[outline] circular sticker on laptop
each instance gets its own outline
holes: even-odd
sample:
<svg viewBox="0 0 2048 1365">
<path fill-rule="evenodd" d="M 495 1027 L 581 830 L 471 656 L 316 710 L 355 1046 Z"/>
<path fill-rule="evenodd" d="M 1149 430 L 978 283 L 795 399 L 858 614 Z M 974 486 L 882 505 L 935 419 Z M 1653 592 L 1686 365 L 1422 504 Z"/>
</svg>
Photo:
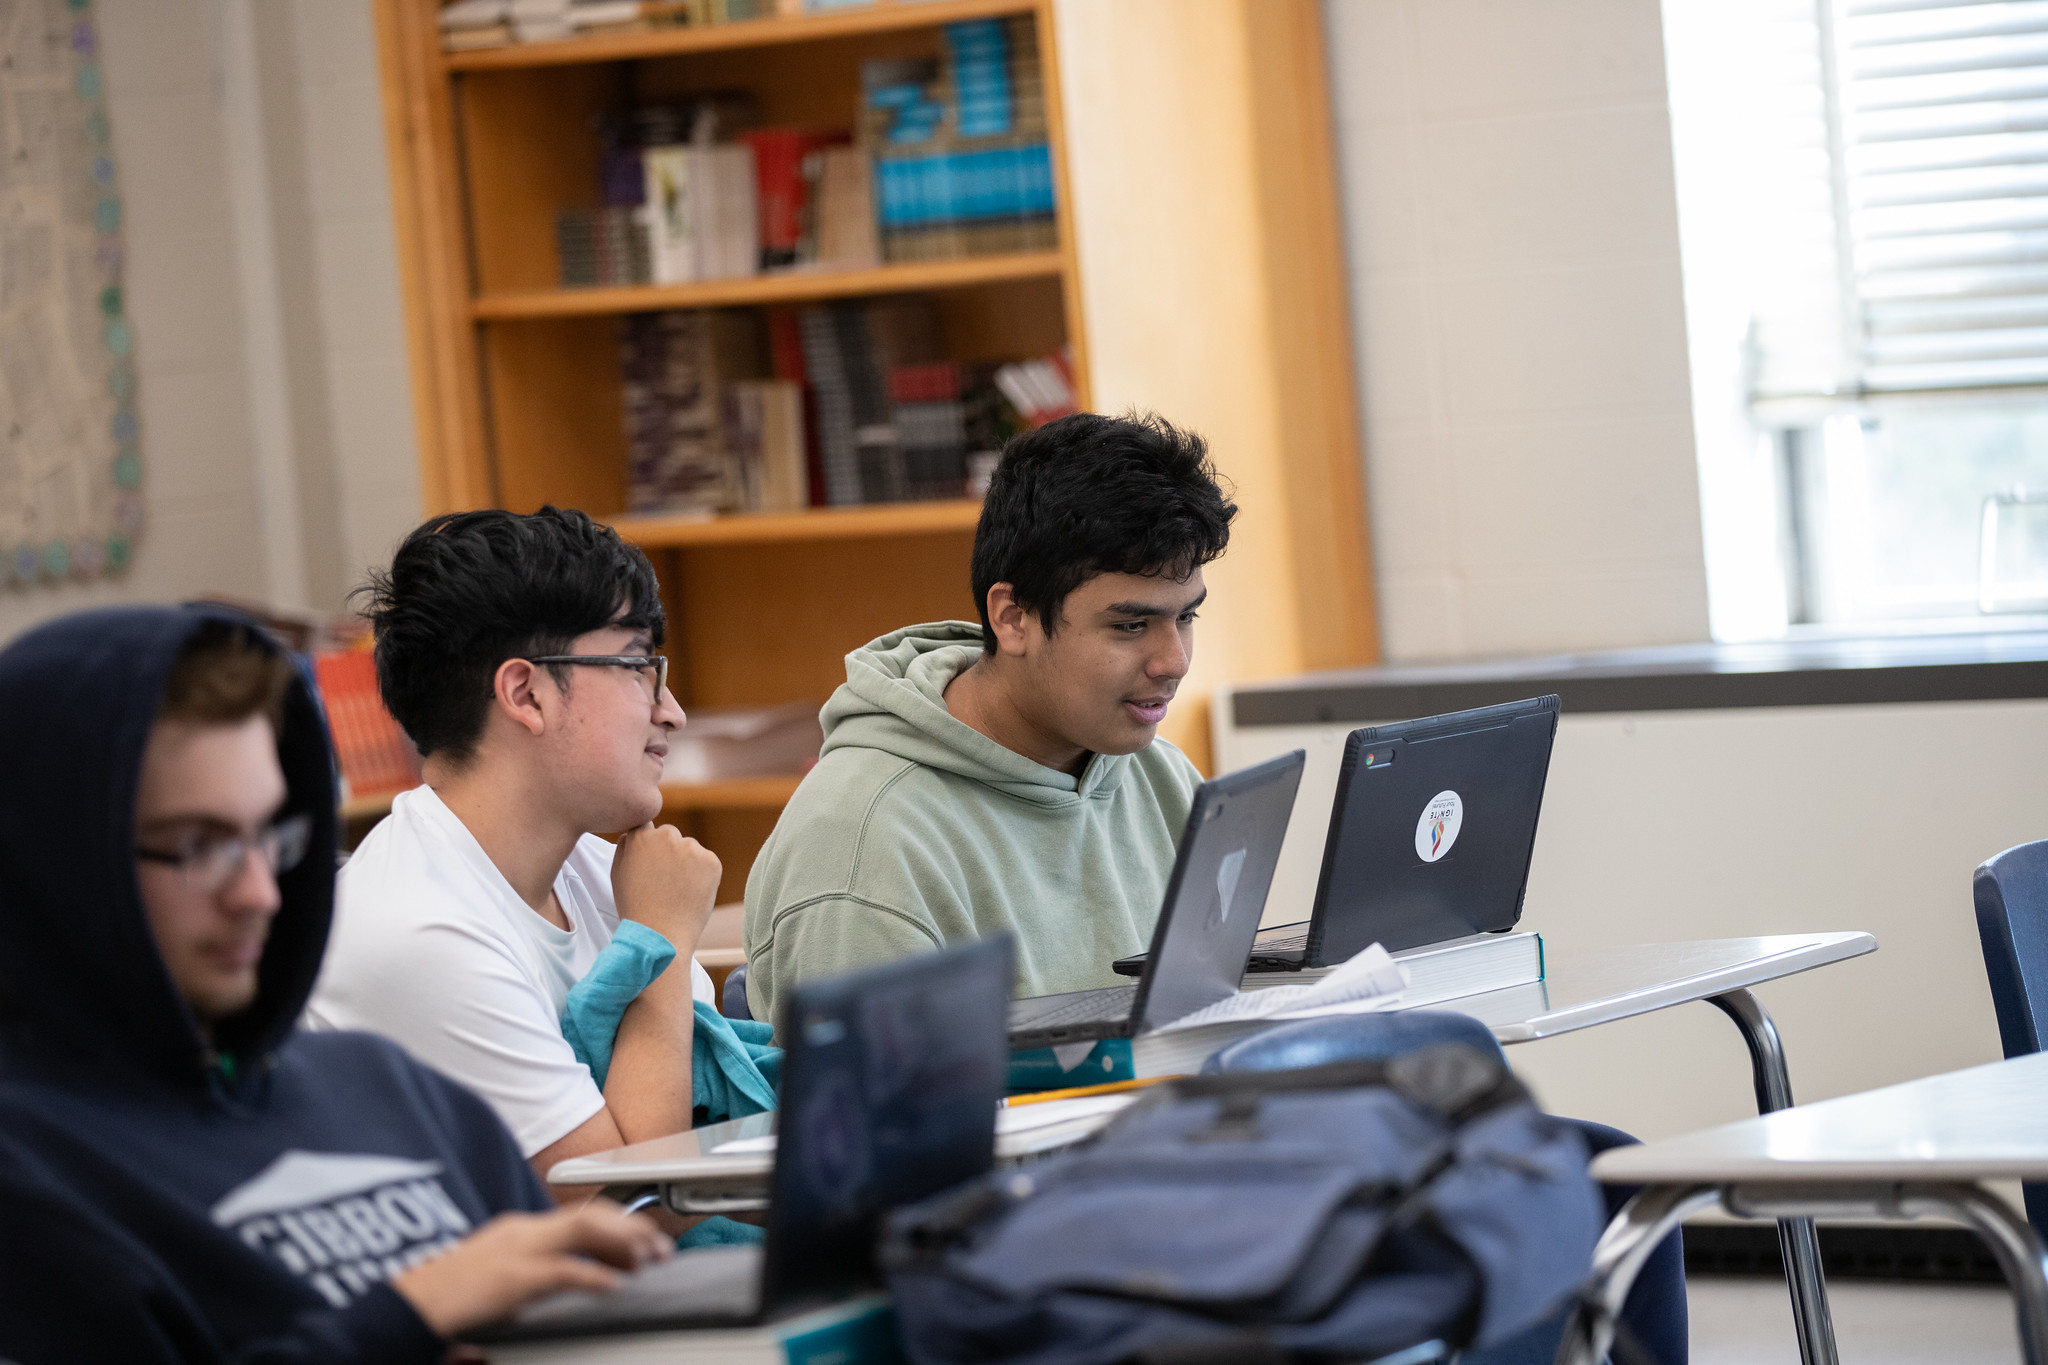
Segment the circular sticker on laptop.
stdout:
<svg viewBox="0 0 2048 1365">
<path fill-rule="evenodd" d="M 1415 835 L 1415 851 L 1424 862 L 1434 863 L 1447 855 L 1457 840 L 1462 826 L 1463 804 L 1458 792 L 1447 790 L 1439 793 L 1426 804 L 1417 825 Z"/>
</svg>

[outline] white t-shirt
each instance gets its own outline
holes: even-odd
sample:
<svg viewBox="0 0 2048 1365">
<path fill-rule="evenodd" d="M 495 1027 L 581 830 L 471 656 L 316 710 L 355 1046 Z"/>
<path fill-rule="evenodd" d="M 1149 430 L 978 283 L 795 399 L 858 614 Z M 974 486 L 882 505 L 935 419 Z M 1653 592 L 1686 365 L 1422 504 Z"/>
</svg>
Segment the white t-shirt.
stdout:
<svg viewBox="0 0 2048 1365">
<path fill-rule="evenodd" d="M 304 1018 L 310 1028 L 367 1030 L 393 1039 L 415 1057 L 490 1101 L 529 1157 L 574 1130 L 604 1107 L 603 1094 L 560 1032 L 559 1018 L 568 993 L 610 941 L 619 919 L 610 882 L 614 846 L 591 834 L 581 838 L 553 884 L 556 897 L 573 928 L 559 929 L 521 900 L 466 827 L 430 788 L 423 786 L 395 797 L 391 814 L 373 829 L 339 873 L 334 920 L 321 973 Z M 692 960 L 693 995 L 712 1002 L 711 980 Z"/>
</svg>

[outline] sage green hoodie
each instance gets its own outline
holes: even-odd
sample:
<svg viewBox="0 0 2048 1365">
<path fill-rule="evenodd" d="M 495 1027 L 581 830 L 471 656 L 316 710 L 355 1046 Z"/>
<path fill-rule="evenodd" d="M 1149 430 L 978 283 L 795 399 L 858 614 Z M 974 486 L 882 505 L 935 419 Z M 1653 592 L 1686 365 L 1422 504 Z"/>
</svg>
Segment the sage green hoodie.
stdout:
<svg viewBox="0 0 2048 1365">
<path fill-rule="evenodd" d="M 1118 983 L 1111 961 L 1147 948 L 1199 775 L 1185 755 L 1163 738 L 1132 755 L 1094 755 L 1078 778 L 1021 757 L 948 714 L 944 688 L 981 654 L 982 630 L 975 622 L 941 622 L 900 629 L 847 655 L 847 679 L 822 710 L 822 758 L 797 789 L 752 867 L 746 890 L 745 929 L 749 1006 L 755 1018 L 775 1022 L 784 991 L 794 981 L 895 959 L 1007 930 L 1016 934 L 1017 994 L 1030 996 Z"/>
</svg>

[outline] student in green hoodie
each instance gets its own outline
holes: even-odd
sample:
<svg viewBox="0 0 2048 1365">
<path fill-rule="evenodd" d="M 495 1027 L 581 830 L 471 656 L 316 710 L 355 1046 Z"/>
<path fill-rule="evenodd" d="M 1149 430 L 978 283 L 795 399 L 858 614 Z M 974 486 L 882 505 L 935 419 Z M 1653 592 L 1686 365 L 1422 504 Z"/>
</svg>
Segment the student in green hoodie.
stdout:
<svg viewBox="0 0 2048 1365">
<path fill-rule="evenodd" d="M 1191 661 L 1205 565 L 1224 553 L 1235 508 L 1219 485 L 1203 439 L 1155 416 L 1072 415 L 1012 440 L 993 476 L 976 534 L 970 573 L 982 620 L 911 625 L 849 654 L 846 680 L 824 707 L 822 757 L 793 796 L 753 866 L 746 892 L 747 997 L 754 1018 L 772 1021 L 790 983 L 1009 930 L 1017 936 L 1018 995 L 1035 995 L 1117 983 L 1109 963 L 1147 946 L 1199 774 L 1183 753 L 1155 733 Z"/>
</svg>

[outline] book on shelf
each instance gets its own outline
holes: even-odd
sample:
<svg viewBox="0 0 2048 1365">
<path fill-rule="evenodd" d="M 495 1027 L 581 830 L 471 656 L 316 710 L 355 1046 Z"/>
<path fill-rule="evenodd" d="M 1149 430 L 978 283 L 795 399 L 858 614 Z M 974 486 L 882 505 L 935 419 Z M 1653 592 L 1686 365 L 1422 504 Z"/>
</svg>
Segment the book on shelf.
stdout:
<svg viewBox="0 0 2048 1365">
<path fill-rule="evenodd" d="M 817 174 L 811 163 L 826 148 L 850 141 L 845 130 L 820 130 L 796 127 L 768 127 L 741 134 L 740 140 L 752 151 L 758 206 L 759 267 L 765 270 L 800 265 L 817 258 Z"/>
<path fill-rule="evenodd" d="M 647 240 L 648 279 L 653 284 L 672 284 L 747 276 L 756 273 L 758 228 L 754 162 L 751 150 L 744 144 L 673 144 L 645 147 L 640 154 L 644 177 L 643 203 L 638 216 Z"/>
<path fill-rule="evenodd" d="M 810 504 L 810 491 L 802 385 L 788 380 L 738 380 L 726 389 L 726 424 L 731 446 L 739 463 L 744 509 L 763 512 L 797 512 Z"/>
<path fill-rule="evenodd" d="M 313 655 L 315 681 L 327 718 L 341 776 L 343 801 L 394 794 L 417 785 L 421 779 L 419 757 L 404 732 L 381 702 L 372 652 L 359 648 L 320 650 Z"/>
<path fill-rule="evenodd" d="M 743 310 L 674 310 L 629 316 L 622 320 L 622 403 L 627 438 L 629 511 L 638 514 L 716 513 L 746 508 L 745 484 L 728 427 L 724 391 L 737 380 L 759 378 L 765 371 L 765 344 L 758 314 Z"/>
<path fill-rule="evenodd" d="M 805 159 L 805 175 L 810 184 L 810 216 L 806 223 L 810 260 L 818 265 L 849 269 L 871 267 L 881 262 L 881 252 L 874 200 L 872 160 L 864 150 L 843 145 L 818 148 Z M 806 258 L 799 247 L 799 263 Z"/>
<path fill-rule="evenodd" d="M 651 278 L 650 237 L 637 218 L 637 209 L 607 207 L 591 210 L 563 210 L 556 215 L 556 241 L 559 263 L 559 282 L 565 287 L 619 286 L 646 283 Z"/>
<path fill-rule="evenodd" d="M 993 377 L 994 383 L 1028 427 L 1036 427 L 1077 410 L 1072 380 L 1070 354 L 1063 348 L 1059 352 L 1043 357 L 1010 363 L 996 368 Z"/>
</svg>

